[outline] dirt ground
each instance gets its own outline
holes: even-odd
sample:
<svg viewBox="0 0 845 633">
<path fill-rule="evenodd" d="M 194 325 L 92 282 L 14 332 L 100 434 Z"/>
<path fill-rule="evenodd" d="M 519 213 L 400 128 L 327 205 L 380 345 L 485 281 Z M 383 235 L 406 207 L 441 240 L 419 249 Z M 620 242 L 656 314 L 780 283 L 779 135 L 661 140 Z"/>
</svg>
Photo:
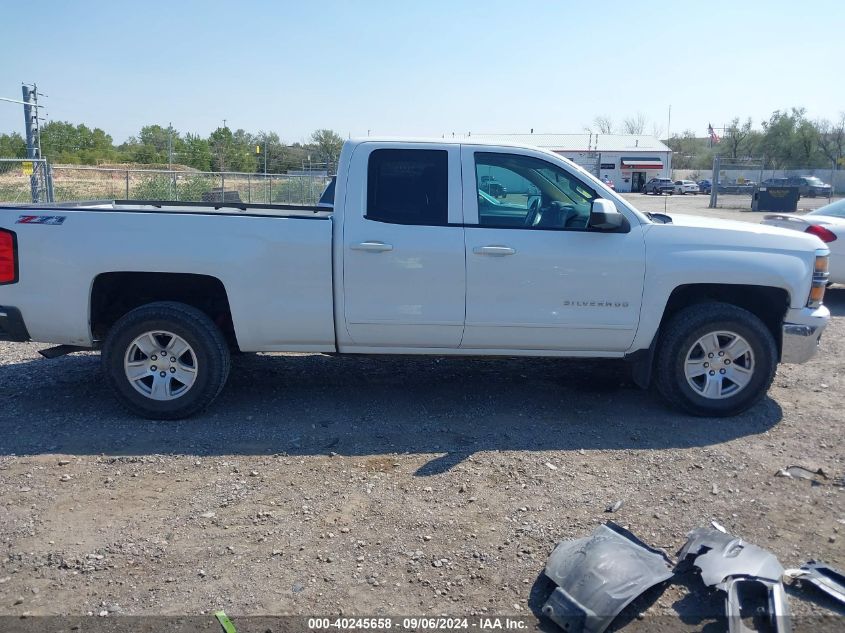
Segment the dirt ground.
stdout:
<svg viewBox="0 0 845 633">
<path fill-rule="evenodd" d="M 332 357 L 316 355 L 247 355 L 236 357 L 228 386 L 210 411 L 194 420 L 158 424 L 129 417 L 118 408 L 99 375 L 99 356 L 85 353 L 53 360 L 40 359 L 35 344 L 0 344 L 0 617 L 0 629 L 41 621 L 19 615 L 94 615 L 93 623 L 120 622 L 119 615 L 203 616 L 221 608 L 234 617 L 252 615 L 514 615 L 554 631 L 537 617 L 550 588 L 540 573 L 556 542 L 584 536 L 610 518 L 674 557 L 690 529 L 717 521 L 734 534 L 774 552 L 787 568 L 815 558 L 845 569 L 845 504 L 842 394 L 845 389 L 845 289 L 832 288 L 826 300 L 834 314 L 819 355 L 806 365 L 780 367 L 769 397 L 746 414 L 730 419 L 695 419 L 667 409 L 655 395 L 633 387 L 623 363 L 573 360 L 486 360 Z M 724 630 L 721 595 L 707 592 L 696 577 L 687 573 L 668 586 L 649 591 L 623 612 L 610 630 Z M 789 588 L 795 631 L 834 630 L 844 624 L 842 607 L 805 589 Z M 795 464 L 825 470 L 816 482 L 775 476 L 779 469 Z M 666 202 L 706 214 L 704 198 L 675 197 Z M 645 211 L 664 199 L 632 195 Z M 753 221 L 761 215 L 718 209 L 718 213 Z M 203 631 L 218 627 L 209 617 Z"/>
</svg>

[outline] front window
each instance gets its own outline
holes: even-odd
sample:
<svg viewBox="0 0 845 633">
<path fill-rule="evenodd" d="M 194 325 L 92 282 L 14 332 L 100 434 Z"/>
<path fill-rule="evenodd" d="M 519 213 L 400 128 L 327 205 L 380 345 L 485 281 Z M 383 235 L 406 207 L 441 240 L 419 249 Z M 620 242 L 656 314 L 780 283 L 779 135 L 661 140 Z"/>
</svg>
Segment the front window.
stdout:
<svg viewBox="0 0 845 633">
<path fill-rule="evenodd" d="M 561 168 L 537 158 L 512 154 L 479 152 L 475 154 L 479 226 L 508 228 L 561 229 L 586 229 L 588 223 L 593 200 L 599 197 L 593 189 Z"/>
</svg>

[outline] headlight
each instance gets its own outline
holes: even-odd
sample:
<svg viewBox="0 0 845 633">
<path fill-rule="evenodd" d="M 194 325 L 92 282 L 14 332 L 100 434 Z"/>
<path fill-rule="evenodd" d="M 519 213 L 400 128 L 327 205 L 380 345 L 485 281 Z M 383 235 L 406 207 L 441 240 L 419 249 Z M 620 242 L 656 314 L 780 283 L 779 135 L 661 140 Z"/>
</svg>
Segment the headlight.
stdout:
<svg viewBox="0 0 845 633">
<path fill-rule="evenodd" d="M 817 308 L 822 305 L 825 292 L 829 277 L 829 251 L 826 249 L 818 249 L 816 253 L 814 268 L 811 287 L 806 307 Z"/>
</svg>

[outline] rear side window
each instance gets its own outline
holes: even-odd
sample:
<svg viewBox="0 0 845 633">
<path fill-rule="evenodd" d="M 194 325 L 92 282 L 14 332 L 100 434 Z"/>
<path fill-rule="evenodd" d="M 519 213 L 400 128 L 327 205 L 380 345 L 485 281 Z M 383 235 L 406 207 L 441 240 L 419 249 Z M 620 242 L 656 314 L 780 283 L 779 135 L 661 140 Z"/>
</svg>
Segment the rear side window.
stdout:
<svg viewBox="0 0 845 633">
<path fill-rule="evenodd" d="M 367 202 L 366 218 L 370 220 L 398 224 L 429 225 L 446 225 L 448 221 L 448 153 L 444 150 L 383 149 L 373 151 L 370 155 L 368 169 Z"/>
</svg>

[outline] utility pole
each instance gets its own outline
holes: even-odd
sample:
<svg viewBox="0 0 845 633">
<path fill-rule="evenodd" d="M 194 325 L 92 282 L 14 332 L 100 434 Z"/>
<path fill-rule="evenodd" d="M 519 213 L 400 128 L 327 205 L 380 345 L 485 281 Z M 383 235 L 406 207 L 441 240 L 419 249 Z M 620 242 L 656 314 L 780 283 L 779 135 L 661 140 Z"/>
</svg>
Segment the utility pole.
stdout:
<svg viewBox="0 0 845 633">
<path fill-rule="evenodd" d="M 709 204 L 709 208 L 716 208 L 718 199 L 719 174 L 720 170 L 721 158 L 718 154 L 714 157 L 713 170 L 713 174 L 711 180 L 711 195 Z"/>
<path fill-rule="evenodd" d="M 225 201 L 225 180 L 224 159 L 224 155 L 225 147 L 221 147 L 220 154 L 220 160 L 221 182 L 221 201 Z M 224 117 L 223 122 L 223 129 L 227 130 L 226 120 Z"/>
<path fill-rule="evenodd" d="M 671 103 L 668 108 L 667 132 L 667 143 L 671 138 L 670 130 L 671 126 Z"/>
<path fill-rule="evenodd" d="M 173 156 L 172 133 L 172 122 L 169 122 L 168 129 L 168 164 L 171 180 L 171 196 L 178 200 L 178 194 L 176 188 L 176 180 L 175 173 L 173 170 Z"/>
<path fill-rule="evenodd" d="M 26 144 L 27 158 L 34 160 L 40 158 L 40 146 L 38 143 L 37 124 L 37 94 L 35 86 L 32 88 L 26 85 L 22 85 L 22 91 L 24 106 Z M 32 203 L 39 203 L 39 194 L 38 179 L 36 170 L 34 167 L 30 177 Z"/>
</svg>

